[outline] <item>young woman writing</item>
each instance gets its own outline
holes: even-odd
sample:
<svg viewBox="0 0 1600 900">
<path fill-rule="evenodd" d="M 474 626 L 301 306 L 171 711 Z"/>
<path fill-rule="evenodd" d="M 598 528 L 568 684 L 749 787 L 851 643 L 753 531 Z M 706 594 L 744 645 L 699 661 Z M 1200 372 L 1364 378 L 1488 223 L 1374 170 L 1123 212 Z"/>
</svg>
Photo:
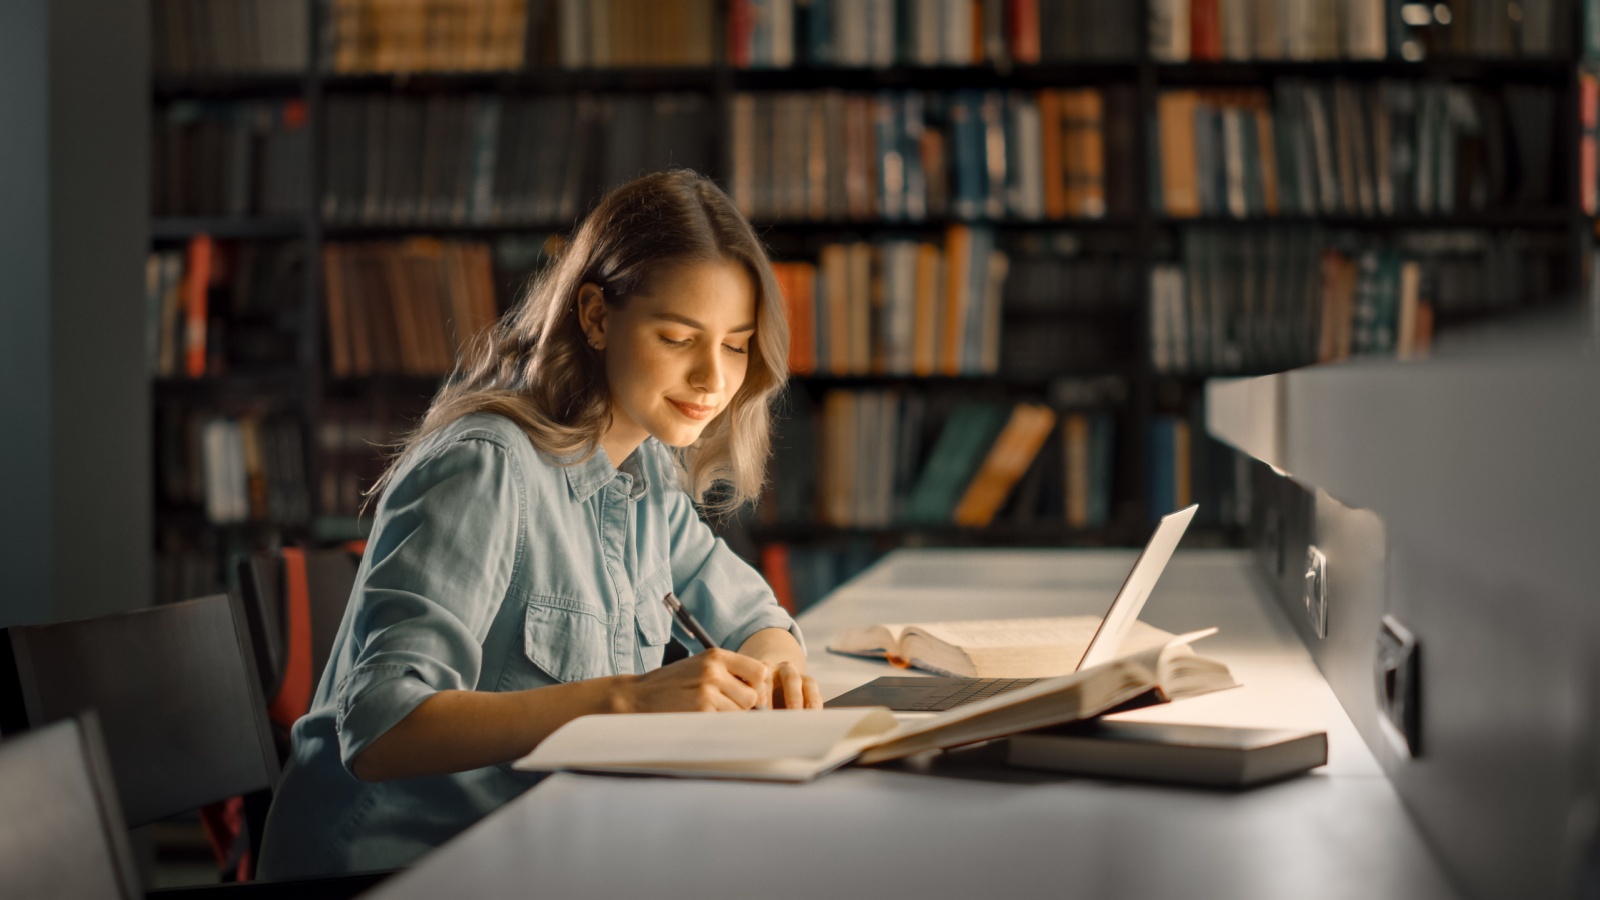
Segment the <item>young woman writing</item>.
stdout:
<svg viewBox="0 0 1600 900">
<path fill-rule="evenodd" d="M 506 766 L 573 717 L 595 713 L 821 707 L 797 629 L 758 574 L 728 550 L 698 518 L 694 501 L 720 482 L 726 509 L 755 498 L 769 446 L 769 402 L 785 383 L 788 331 L 769 261 L 749 224 L 710 180 L 681 169 L 641 178 L 603 197 L 564 250 L 459 368 L 378 484 L 375 521 L 344 620 L 309 714 L 294 726 L 291 756 L 270 813 L 259 870 L 263 878 L 383 869 L 407 864 L 537 781 Z M 672 621 L 662 601 L 672 591 L 719 645 L 662 668 Z"/>
</svg>

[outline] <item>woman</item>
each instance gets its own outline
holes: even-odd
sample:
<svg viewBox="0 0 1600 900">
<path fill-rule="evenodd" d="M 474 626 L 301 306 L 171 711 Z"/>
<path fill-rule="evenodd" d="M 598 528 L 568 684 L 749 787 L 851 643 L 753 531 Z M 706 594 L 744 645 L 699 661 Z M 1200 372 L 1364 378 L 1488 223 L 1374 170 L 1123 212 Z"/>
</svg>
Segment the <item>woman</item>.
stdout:
<svg viewBox="0 0 1600 900">
<path fill-rule="evenodd" d="M 821 706 L 796 627 L 759 575 L 711 535 L 691 502 L 719 483 L 724 511 L 756 497 L 769 444 L 769 403 L 785 382 L 788 331 L 770 265 L 752 229 L 721 190 L 702 176 L 680 170 L 645 177 L 612 191 L 581 224 L 569 245 L 465 361 L 374 490 L 382 493 L 357 583 L 310 711 L 293 729 L 293 750 L 268 820 L 259 871 L 266 878 L 384 869 L 408 864 L 538 780 L 507 766 L 567 721 L 583 714 Z M 671 590 L 721 645 L 662 668 L 672 622 L 662 600 Z"/>
</svg>

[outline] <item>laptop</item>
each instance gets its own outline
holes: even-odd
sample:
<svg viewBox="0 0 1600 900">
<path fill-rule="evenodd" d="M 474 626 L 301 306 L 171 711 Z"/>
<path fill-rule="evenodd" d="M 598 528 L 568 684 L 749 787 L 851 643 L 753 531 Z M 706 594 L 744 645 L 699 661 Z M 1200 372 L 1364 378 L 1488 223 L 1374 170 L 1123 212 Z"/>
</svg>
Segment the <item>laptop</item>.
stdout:
<svg viewBox="0 0 1600 900">
<path fill-rule="evenodd" d="M 1198 508 L 1192 505 L 1163 517 L 1111 604 L 1081 658 L 1075 661 L 1068 672 L 1091 668 L 1114 659 Z M 1015 679 L 913 676 L 884 676 L 828 701 L 826 707 L 885 706 L 898 711 L 941 711 L 1030 685 L 1042 679 L 1036 678 Z"/>
</svg>

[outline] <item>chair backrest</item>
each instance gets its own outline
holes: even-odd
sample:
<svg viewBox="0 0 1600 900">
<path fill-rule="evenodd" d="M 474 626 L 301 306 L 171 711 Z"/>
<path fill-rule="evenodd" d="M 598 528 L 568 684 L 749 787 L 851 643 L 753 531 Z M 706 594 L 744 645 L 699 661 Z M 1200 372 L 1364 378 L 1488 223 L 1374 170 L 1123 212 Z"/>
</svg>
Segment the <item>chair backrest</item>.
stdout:
<svg viewBox="0 0 1600 900">
<path fill-rule="evenodd" d="M 0 735 L 66 718 L 88 708 L 99 711 L 111 767 L 128 826 L 142 825 L 230 797 L 271 792 L 279 772 L 247 628 L 239 603 L 224 594 L 79 621 L 7 628 L 0 642 Z"/>
<path fill-rule="evenodd" d="M 95 713 L 91 712 L 0 741 L 0 851 L 0 881 L 8 897 L 114 897 L 129 900 L 142 897 Z"/>
<path fill-rule="evenodd" d="M 348 548 L 306 549 L 287 547 L 278 554 L 255 554 L 238 561 L 241 595 L 253 638 L 262 688 L 274 721 L 287 726 L 306 712 L 310 697 L 326 666 L 357 576 L 360 558 Z"/>
</svg>

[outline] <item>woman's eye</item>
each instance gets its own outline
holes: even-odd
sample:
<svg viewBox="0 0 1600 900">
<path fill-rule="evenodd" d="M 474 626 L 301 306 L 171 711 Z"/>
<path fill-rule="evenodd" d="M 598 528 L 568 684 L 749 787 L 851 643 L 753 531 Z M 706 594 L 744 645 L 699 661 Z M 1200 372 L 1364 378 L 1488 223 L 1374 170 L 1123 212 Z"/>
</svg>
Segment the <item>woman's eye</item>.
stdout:
<svg viewBox="0 0 1600 900">
<path fill-rule="evenodd" d="M 690 341 L 686 339 L 684 340 L 674 340 L 664 336 L 663 335 L 660 339 L 662 343 L 670 346 L 679 347 L 687 345 Z"/>
<path fill-rule="evenodd" d="M 729 345 L 724 345 L 724 349 L 732 353 L 743 355 L 747 354 L 749 348 L 741 347 L 737 347 Z"/>
</svg>

